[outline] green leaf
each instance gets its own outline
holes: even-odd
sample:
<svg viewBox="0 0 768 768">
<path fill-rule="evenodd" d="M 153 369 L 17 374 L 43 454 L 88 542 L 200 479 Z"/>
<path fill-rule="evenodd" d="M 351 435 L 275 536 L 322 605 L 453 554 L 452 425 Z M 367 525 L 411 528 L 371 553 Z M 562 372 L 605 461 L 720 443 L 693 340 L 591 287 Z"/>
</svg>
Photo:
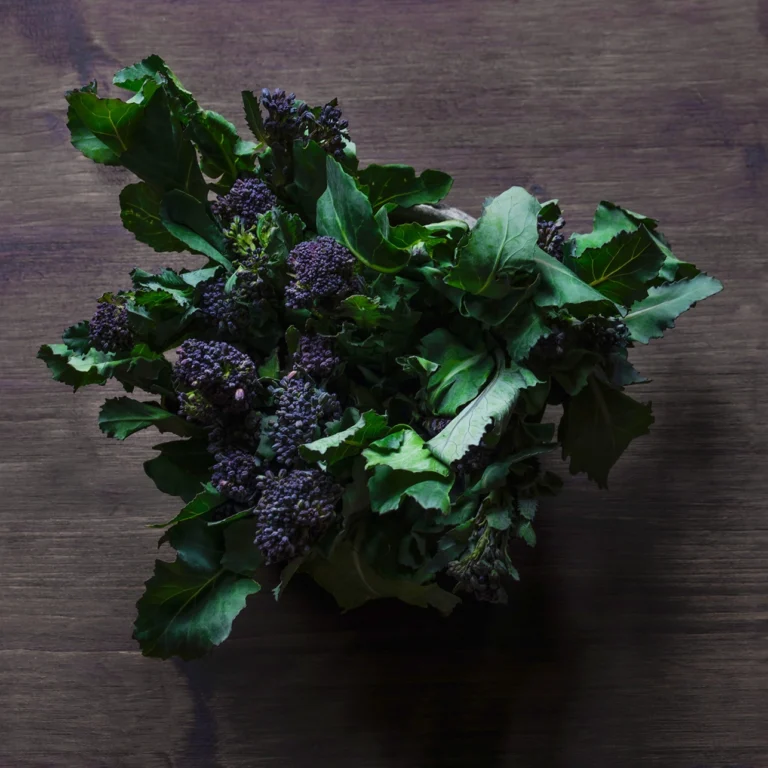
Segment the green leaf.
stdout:
<svg viewBox="0 0 768 768">
<path fill-rule="evenodd" d="M 225 551 L 220 565 L 228 570 L 246 576 L 252 576 L 263 563 L 263 557 L 254 543 L 257 523 L 255 518 L 251 517 L 246 519 L 241 519 L 228 526 L 224 531 Z"/>
<path fill-rule="evenodd" d="M 692 279 L 650 288 L 647 298 L 632 305 L 624 320 L 629 329 L 632 340 L 641 343 L 648 343 L 651 339 L 661 337 L 666 329 L 674 327 L 674 320 L 698 302 L 721 291 L 723 287 L 719 281 L 705 274 L 700 274 Z"/>
<path fill-rule="evenodd" d="M 548 443 L 516 452 L 500 461 L 493 463 L 486 467 L 481 478 L 469 491 L 469 495 L 486 493 L 501 487 L 505 484 L 511 467 L 527 459 L 550 452 L 557 447 L 557 443 Z"/>
<path fill-rule="evenodd" d="M 161 208 L 161 218 L 163 225 L 168 232 L 187 246 L 194 252 L 201 253 L 223 266 L 230 272 L 234 267 L 225 255 L 227 248 L 226 238 L 208 214 L 203 203 L 184 192 L 174 190 L 163 197 Z"/>
<path fill-rule="evenodd" d="M 174 518 L 166 523 L 160 523 L 152 524 L 148 527 L 157 528 L 164 528 L 173 525 L 191 520 L 206 514 L 220 505 L 225 501 L 225 497 L 220 494 L 210 483 L 206 483 L 201 491 L 188 503 L 183 508 Z"/>
<path fill-rule="evenodd" d="M 436 509 L 447 515 L 451 508 L 450 493 L 453 483 L 453 478 L 447 478 L 434 472 L 414 472 L 403 469 L 394 469 L 390 466 L 382 465 L 376 466 L 368 485 L 371 508 L 374 512 L 384 514 L 397 509 L 405 496 L 411 497 L 425 509 Z"/>
<path fill-rule="evenodd" d="M 373 599 L 391 597 L 397 598 L 407 603 L 421 607 L 433 606 L 447 616 L 461 600 L 435 584 L 423 585 L 403 579 L 385 578 L 376 573 L 368 563 L 362 559 L 352 543 L 347 541 L 339 544 L 333 551 L 329 559 L 319 557 L 311 558 L 302 564 L 301 570 L 308 573 L 322 587 L 332 594 L 341 608 L 347 610 L 358 607 Z"/>
<path fill-rule="evenodd" d="M 430 453 L 423 439 L 411 427 L 403 427 L 398 436 L 402 435 L 402 442 L 393 450 L 393 440 L 391 436 L 374 442 L 362 453 L 366 460 L 366 469 L 379 465 L 386 465 L 393 469 L 400 469 L 410 473 L 433 473 L 445 476 L 450 475 L 450 469 Z"/>
<path fill-rule="evenodd" d="M 502 279 L 512 270 L 533 259 L 538 235 L 537 224 L 538 202 L 523 188 L 513 187 L 492 200 L 487 206 L 465 243 L 458 251 L 458 261 L 445 280 L 447 284 L 474 294 L 488 296 L 492 298 L 501 298 L 509 291 Z"/>
<path fill-rule="evenodd" d="M 71 351 L 65 344 L 57 344 L 49 345 L 41 345 L 37 355 L 48 367 L 54 380 L 64 383 L 73 387 L 75 391 L 84 386 L 95 384 L 103 385 L 107 379 L 93 368 L 83 371 L 78 371 L 69 365 Z"/>
<path fill-rule="evenodd" d="M 327 153 L 314 141 L 303 142 L 298 141 L 294 143 L 292 151 L 293 155 L 294 174 L 293 181 L 287 188 L 288 194 L 299 206 L 306 220 L 311 227 L 315 226 L 318 202 L 326 190 L 327 186 Z"/>
<path fill-rule="evenodd" d="M 609 471 L 633 439 L 648 433 L 653 420 L 650 404 L 642 404 L 592 376 L 587 386 L 575 397 L 566 401 L 557 439 L 563 444 L 563 458 L 570 457 L 570 473 L 584 472 L 601 487 L 606 488 Z"/>
<path fill-rule="evenodd" d="M 522 390 L 539 383 L 533 373 L 514 364 L 507 368 L 502 354 L 497 352 L 496 359 L 497 366 L 495 374 L 483 391 L 458 414 L 440 433 L 430 440 L 427 444 L 432 453 L 448 465 L 462 458 L 470 448 L 479 444 L 490 424 L 504 419 L 510 414 Z"/>
<path fill-rule="evenodd" d="M 330 155 L 326 157 L 327 188 L 317 203 L 317 230 L 319 234 L 332 237 L 343 244 L 365 265 L 379 272 L 391 273 L 398 272 L 408 263 L 409 255 L 407 251 L 397 249 L 385 240 L 374 217 L 370 202 L 358 189 L 354 181 Z"/>
<path fill-rule="evenodd" d="M 280 209 L 272 209 L 259 217 L 257 228 L 257 238 L 265 255 L 275 258 L 282 263 L 287 259 L 290 252 L 304 237 L 304 224 L 298 215 L 288 213 Z"/>
<path fill-rule="evenodd" d="M 568 266 L 586 282 L 616 304 L 626 306 L 646 295 L 648 283 L 658 274 L 665 257 L 645 227 L 641 227 L 631 232 L 621 232 L 600 248 L 586 249 L 579 258 L 568 262 Z"/>
<path fill-rule="evenodd" d="M 563 306 L 588 302 L 604 302 L 606 297 L 584 282 L 566 266 L 540 249 L 536 247 L 532 262 L 541 279 L 534 301 L 536 305 L 544 307 L 549 306 Z"/>
<path fill-rule="evenodd" d="M 178 102 L 179 112 L 195 102 L 194 97 L 182 84 L 160 56 L 153 54 L 138 62 L 117 72 L 113 78 L 113 84 L 133 92 L 138 92 L 142 90 L 147 80 L 166 86 L 171 95 Z"/>
<path fill-rule="evenodd" d="M 512 317 L 503 325 L 501 332 L 506 342 L 507 352 L 513 362 L 519 362 L 527 358 L 531 350 L 539 340 L 549 334 L 550 330 L 544 322 L 536 308 L 532 306 L 528 306 L 518 315 Z"/>
<path fill-rule="evenodd" d="M 260 378 L 278 379 L 280 372 L 279 350 L 275 349 L 270 356 L 258 369 L 258 374 Z"/>
<path fill-rule="evenodd" d="M 214 461 L 207 449 L 207 444 L 205 440 L 193 438 L 189 440 L 171 441 L 154 446 L 154 450 L 160 451 L 160 455 L 143 463 L 145 471 L 161 492 L 180 497 L 186 502 L 190 502 L 200 492 L 201 486 L 210 480 L 210 469 Z"/>
<path fill-rule="evenodd" d="M 372 299 L 363 295 L 355 295 L 348 297 L 341 302 L 342 309 L 345 316 L 353 320 L 356 325 L 361 328 L 373 328 L 382 323 L 384 315 L 379 306 L 380 302 L 378 297 Z"/>
<path fill-rule="evenodd" d="M 358 177 L 361 184 L 368 188 L 368 197 L 374 210 L 390 204 L 407 208 L 419 204 L 433 204 L 442 200 L 450 190 L 454 180 L 449 175 L 439 171 L 428 169 L 422 172 L 421 176 L 417 177 L 413 168 L 409 166 L 398 164 L 383 165 L 371 164 L 360 172 Z"/>
<path fill-rule="evenodd" d="M 438 364 L 438 369 L 428 376 L 428 403 L 436 415 L 454 416 L 461 406 L 475 398 L 487 380 L 493 368 L 493 361 L 485 348 L 470 350 L 445 329 L 437 329 L 422 339 L 420 350 L 426 359 Z"/>
<path fill-rule="evenodd" d="M 154 403 L 145 403 L 126 397 L 107 399 L 100 410 L 98 422 L 102 432 L 119 440 L 123 440 L 136 432 L 154 425 L 162 432 L 172 432 L 178 435 L 183 436 L 198 434 L 201 430 L 194 425 Z"/>
<path fill-rule="evenodd" d="M 267 144 L 267 136 L 265 131 L 261 114 L 259 98 L 250 91 L 242 91 L 241 94 L 243 102 L 247 125 L 259 142 Z"/>
<path fill-rule="evenodd" d="M 125 228 L 134 234 L 136 239 L 151 246 L 157 252 L 175 252 L 184 250 L 185 245 L 167 231 L 162 222 L 160 212 L 161 208 L 162 194 L 155 188 L 143 182 L 125 186 L 120 194 L 121 219 Z"/>
<path fill-rule="evenodd" d="M 150 291 L 160 291 L 165 293 L 173 299 L 179 306 L 184 307 L 189 305 L 193 293 L 192 286 L 180 275 L 174 271 L 166 268 L 156 275 L 138 268 L 131 271 L 131 277 L 134 287 L 146 289 Z"/>
<path fill-rule="evenodd" d="M 191 114 L 184 134 L 191 139 L 197 147 L 203 162 L 203 170 L 206 175 L 228 186 L 237 179 L 239 171 L 243 165 L 236 152 L 240 138 L 237 133 L 235 126 L 218 113 L 208 110 L 195 109 Z"/>
<path fill-rule="evenodd" d="M 372 442 L 385 434 L 387 430 L 387 418 L 373 411 L 366 411 L 354 425 L 329 437 L 325 437 L 300 447 L 299 452 L 305 461 L 312 462 L 325 461 L 329 466 L 345 458 L 358 454 Z"/>
<path fill-rule="evenodd" d="M 98 163 L 113 165 L 119 165 L 119 154 L 114 151 L 98 137 L 93 132 L 80 117 L 74 106 L 70 104 L 68 108 L 67 119 L 67 126 L 70 132 L 72 145 L 88 158 Z M 80 93 L 96 93 L 96 86 L 95 82 L 80 90 Z"/>
<path fill-rule="evenodd" d="M 156 560 L 154 576 L 147 581 L 145 592 L 137 604 L 138 615 L 134 627 L 134 637 L 139 643 L 144 656 L 166 658 L 174 656 L 187 660 L 202 656 L 229 636 L 233 621 L 245 606 L 247 597 L 259 591 L 261 586 L 251 579 L 228 572 L 222 568 L 211 571 L 193 569 L 180 559 L 172 563 Z"/>
<path fill-rule="evenodd" d="M 569 395 L 573 396 L 577 394 L 587 385 L 588 378 L 602 360 L 602 356 L 597 353 L 582 349 L 575 348 L 567 351 L 563 357 L 552 366 L 552 375 Z"/>
<path fill-rule="evenodd" d="M 502 531 L 507 530 L 511 524 L 511 520 L 508 509 L 498 509 L 486 514 L 486 521 L 491 528 Z"/>
</svg>

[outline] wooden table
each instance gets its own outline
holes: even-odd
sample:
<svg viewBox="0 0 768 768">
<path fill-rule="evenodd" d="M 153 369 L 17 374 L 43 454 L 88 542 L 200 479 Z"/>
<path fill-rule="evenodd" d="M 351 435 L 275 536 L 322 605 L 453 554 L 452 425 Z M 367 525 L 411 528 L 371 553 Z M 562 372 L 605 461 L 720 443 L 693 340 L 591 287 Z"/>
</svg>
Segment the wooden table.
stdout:
<svg viewBox="0 0 768 768">
<path fill-rule="evenodd" d="M 66 767 L 473 768 L 768 767 L 768 517 L 766 311 L 768 176 L 768 2 L 764 0 L 590 0 L 296 1 L 2 0 L 0 4 L 0 229 L 0 421 L 2 428 L 0 531 L 0 768 Z M 398 604 L 371 605 L 343 617 L 312 583 L 297 581 L 277 606 L 267 594 L 254 597 L 229 642 L 206 661 L 182 665 L 143 659 L 130 637 L 135 605 L 155 558 L 155 533 L 144 526 L 176 511 L 173 499 L 160 497 L 141 470 L 154 436 L 139 434 L 122 445 L 101 436 L 95 423 L 104 390 L 72 392 L 50 381 L 35 349 L 90 312 L 101 292 L 126 285 L 128 269 L 185 262 L 149 251 L 121 229 L 117 196 L 126 175 L 88 162 L 69 146 L 63 92 L 94 77 L 106 84 L 115 68 L 160 52 L 203 103 L 243 123 L 238 94 L 242 88 L 285 87 L 314 102 L 339 96 L 363 160 L 442 168 L 457 179 L 450 201 L 476 214 L 483 199 L 517 183 L 544 198 L 559 196 L 573 230 L 588 227 L 594 206 L 602 197 L 660 218 L 676 252 L 723 279 L 727 290 L 682 318 L 675 333 L 633 354 L 652 382 L 643 392 L 654 404 L 657 425 L 623 459 L 606 494 L 575 478 L 559 500 L 543 505 L 536 551 L 519 553 L 523 579 L 508 610 L 469 605 L 449 620 Z"/>
</svg>

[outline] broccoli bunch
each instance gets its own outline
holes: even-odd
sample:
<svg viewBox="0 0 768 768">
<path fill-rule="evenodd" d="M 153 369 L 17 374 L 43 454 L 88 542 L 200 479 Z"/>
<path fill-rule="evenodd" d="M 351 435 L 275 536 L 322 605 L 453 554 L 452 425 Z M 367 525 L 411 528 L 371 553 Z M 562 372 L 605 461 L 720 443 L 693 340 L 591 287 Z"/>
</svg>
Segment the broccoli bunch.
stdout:
<svg viewBox="0 0 768 768">
<path fill-rule="evenodd" d="M 123 305 L 100 300 L 89 324 L 89 341 L 94 348 L 104 352 L 122 352 L 130 349 L 134 342 L 134 336 L 129 326 L 127 308 Z"/>
<path fill-rule="evenodd" d="M 334 351 L 332 339 L 314 334 L 303 334 L 299 339 L 298 347 L 294 362 L 296 369 L 305 373 L 316 379 L 323 379 L 329 377 L 342 361 Z"/>
</svg>

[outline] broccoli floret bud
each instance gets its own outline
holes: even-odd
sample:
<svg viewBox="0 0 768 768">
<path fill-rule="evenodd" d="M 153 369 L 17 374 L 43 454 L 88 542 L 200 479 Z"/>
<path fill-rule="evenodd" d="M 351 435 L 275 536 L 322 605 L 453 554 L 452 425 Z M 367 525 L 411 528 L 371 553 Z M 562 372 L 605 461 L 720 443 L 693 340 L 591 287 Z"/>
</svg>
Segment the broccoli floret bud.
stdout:
<svg viewBox="0 0 768 768">
<path fill-rule="evenodd" d="M 537 221 L 538 233 L 538 246 L 559 261 L 563 261 L 563 251 L 564 237 L 561 231 L 565 224 L 564 220 L 561 216 L 555 222 L 547 221 L 540 216 Z"/>
<path fill-rule="evenodd" d="M 226 281 L 221 277 L 207 282 L 202 286 L 199 305 L 200 311 L 207 321 L 216 326 L 222 333 L 226 332 L 235 335 L 247 326 L 249 318 L 248 309 L 236 299 L 240 297 L 233 292 L 228 294 L 225 290 Z"/>
<path fill-rule="evenodd" d="M 128 314 L 125 306 L 103 301 L 98 303 L 96 310 L 89 324 L 89 339 L 92 346 L 97 349 L 104 352 L 118 352 L 130 350 L 133 345 L 133 334 L 128 324 Z"/>
<path fill-rule="evenodd" d="M 629 330 L 626 324 L 618 317 L 607 318 L 599 316 L 590 316 L 583 321 L 579 327 L 579 337 L 581 342 L 586 348 L 606 356 L 612 353 L 626 348 L 629 342 Z"/>
<path fill-rule="evenodd" d="M 287 146 L 304 133 L 304 123 L 307 107 L 304 103 L 296 104 L 294 93 L 287 94 L 283 89 L 275 89 L 273 93 L 266 88 L 262 90 L 261 103 L 267 113 L 264 123 L 264 127 L 270 143 L 279 143 Z"/>
<path fill-rule="evenodd" d="M 348 127 L 348 121 L 342 119 L 342 114 L 335 99 L 323 107 L 317 117 L 313 116 L 311 112 L 306 113 L 309 131 L 307 136 L 315 141 L 327 151 L 338 159 L 343 159 L 345 142 L 349 140 Z"/>
<path fill-rule="evenodd" d="M 501 583 L 501 577 L 516 573 L 509 559 L 507 551 L 508 534 L 483 525 L 470 539 L 467 553 L 460 559 L 449 564 L 446 570 L 447 574 L 457 580 L 456 590 L 470 593 L 478 600 L 494 603 L 506 603 L 507 595 Z"/>
<path fill-rule="evenodd" d="M 341 417 L 341 409 L 338 399 L 332 394 L 317 388 L 308 380 L 290 375 L 281 379 L 280 386 L 271 388 L 276 400 L 276 421 L 272 426 L 270 435 L 272 448 L 275 453 L 275 460 L 280 464 L 287 467 L 293 466 L 298 457 L 299 447 L 319 437 L 320 427 L 323 421 L 331 421 Z"/>
<path fill-rule="evenodd" d="M 317 469 L 303 470 L 282 470 L 276 475 L 270 472 L 263 475 L 259 482 L 260 497 L 254 509 L 254 513 L 257 523 L 255 542 L 267 564 L 279 563 L 307 553 L 311 547 L 328 527 L 333 519 L 335 508 L 344 491 L 329 475 Z"/>
<path fill-rule="evenodd" d="M 357 262 L 353 254 L 345 247 L 329 236 L 322 236 L 313 240 L 300 243 L 290 253 L 288 263 L 295 277 L 286 289 L 285 302 L 288 307 L 299 309 L 308 308 L 314 305 L 335 307 L 340 300 L 361 289 L 360 277 L 356 274 Z"/>
<path fill-rule="evenodd" d="M 314 334 L 309 335 L 302 335 L 299 340 L 299 344 L 294 363 L 296 368 L 317 379 L 327 378 L 340 363 L 340 358 L 334 354 L 332 339 Z"/>
<path fill-rule="evenodd" d="M 233 500 L 247 505 L 254 497 L 258 491 L 258 483 L 261 463 L 258 458 L 244 450 L 235 448 L 216 453 L 211 482 L 214 487 L 222 494 Z"/>
<path fill-rule="evenodd" d="M 178 358 L 173 370 L 174 381 L 181 403 L 180 414 L 208 423 L 215 412 L 227 414 L 247 413 L 251 409 L 258 384 L 258 375 L 256 366 L 250 358 L 235 347 L 225 342 L 190 340 L 185 341 L 178 350 Z"/>
<path fill-rule="evenodd" d="M 492 455 L 492 450 L 486 446 L 482 443 L 471 447 L 463 457 L 455 461 L 451 464 L 451 468 L 458 474 L 471 474 L 483 470 L 490 462 Z M 424 427 L 431 438 L 439 433 L 448 426 L 452 419 L 445 417 L 432 417 L 424 420 Z"/>
<path fill-rule="evenodd" d="M 237 179 L 227 194 L 219 197 L 211 205 L 213 212 L 229 227 L 237 216 L 245 229 L 255 226 L 260 215 L 277 205 L 277 200 L 275 196 L 264 182 L 256 178 Z"/>
</svg>

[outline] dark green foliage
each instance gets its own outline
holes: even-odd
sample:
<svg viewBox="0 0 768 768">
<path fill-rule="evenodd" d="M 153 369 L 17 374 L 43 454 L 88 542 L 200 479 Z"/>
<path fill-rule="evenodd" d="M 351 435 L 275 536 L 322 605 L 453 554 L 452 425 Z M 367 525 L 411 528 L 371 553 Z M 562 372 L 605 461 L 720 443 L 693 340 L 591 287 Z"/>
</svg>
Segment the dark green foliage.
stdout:
<svg viewBox="0 0 768 768">
<path fill-rule="evenodd" d="M 277 599 L 295 573 L 307 573 L 347 610 L 386 596 L 448 614 L 463 597 L 504 603 L 518 547 L 535 545 L 536 500 L 555 495 L 563 485 L 543 457 L 559 447 L 572 473 L 584 472 L 602 488 L 622 452 L 653 423 L 652 409 L 623 391 L 645 381 L 628 360 L 633 346 L 662 336 L 680 314 L 721 289 L 720 283 L 674 255 L 655 220 L 604 201 L 597 207 L 592 232 L 565 237 L 559 201 L 540 202 L 517 186 L 487 201 L 476 226 L 458 220 L 419 224 L 413 206 L 437 204 L 450 191 L 452 179 L 440 171 L 374 164 L 360 170 L 337 100 L 314 107 L 279 89 L 243 93 L 246 122 L 256 141 L 243 140 L 227 119 L 202 107 L 157 55 L 118 72 L 113 82 L 133 94 L 129 101 L 99 98 L 94 83 L 67 95 L 71 143 L 94 162 L 122 166 L 139 178 L 120 192 L 121 221 L 138 240 L 161 252 L 190 251 L 190 269 L 133 270 L 129 290 L 104 294 L 81 321 L 38 352 L 55 379 L 77 389 L 114 380 L 128 392 L 140 389 L 151 397 L 109 397 L 98 415 L 102 432 L 119 440 L 152 426 L 181 438 L 161 443 L 144 467 L 159 490 L 183 500 L 161 539 L 176 551 L 175 562 L 158 561 L 139 604 L 134 634 L 146 656 L 195 658 L 224 640 L 248 596 L 260 590 L 253 576 L 265 563 L 283 566 L 273 592 Z"/>
</svg>

